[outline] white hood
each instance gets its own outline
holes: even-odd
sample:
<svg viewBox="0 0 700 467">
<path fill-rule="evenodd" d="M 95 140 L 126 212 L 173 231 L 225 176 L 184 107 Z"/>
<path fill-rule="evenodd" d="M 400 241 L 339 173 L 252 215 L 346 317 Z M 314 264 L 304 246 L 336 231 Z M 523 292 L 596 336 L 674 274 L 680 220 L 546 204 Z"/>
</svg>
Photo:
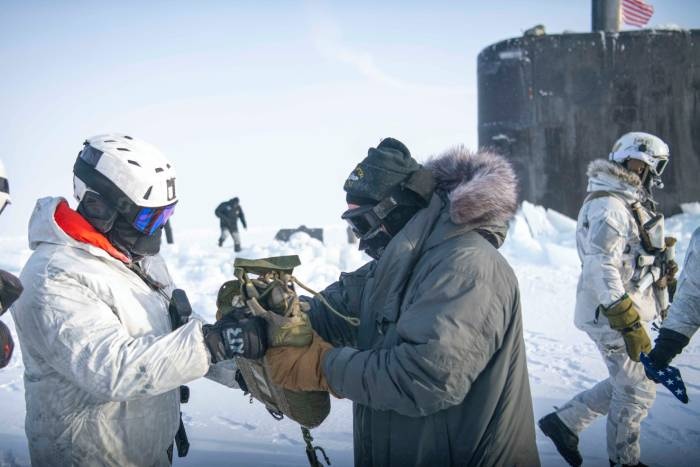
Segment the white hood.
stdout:
<svg viewBox="0 0 700 467">
<path fill-rule="evenodd" d="M 618 164 L 603 159 L 599 159 L 591 162 L 588 167 L 587 174 L 589 178 L 587 189 L 588 192 L 601 191 L 607 191 L 619 193 L 631 201 L 642 200 L 644 194 L 641 182 L 638 177 Z"/>
<path fill-rule="evenodd" d="M 66 199 L 59 197 L 46 197 L 38 200 L 33 211 L 29 222 L 28 239 L 30 249 L 35 250 L 42 243 L 67 246 L 82 250 L 94 256 L 121 264 L 121 261 L 113 257 L 103 249 L 89 244 L 77 241 L 65 233 L 57 224 L 54 218 L 57 206 Z"/>
</svg>

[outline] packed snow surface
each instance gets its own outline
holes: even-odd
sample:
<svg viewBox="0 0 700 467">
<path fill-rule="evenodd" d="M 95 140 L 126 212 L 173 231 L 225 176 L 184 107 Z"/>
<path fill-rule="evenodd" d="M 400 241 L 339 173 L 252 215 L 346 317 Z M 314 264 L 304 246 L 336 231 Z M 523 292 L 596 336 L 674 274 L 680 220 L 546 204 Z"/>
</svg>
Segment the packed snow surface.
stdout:
<svg viewBox="0 0 700 467">
<path fill-rule="evenodd" d="M 573 325 L 576 284 L 580 267 L 575 247 L 575 221 L 556 212 L 525 203 L 512 223 L 507 240 L 501 250 L 516 272 L 521 288 L 530 380 L 536 419 L 608 375 L 593 342 Z M 289 420 L 275 421 L 259 402 L 251 402 L 243 393 L 204 379 L 190 383 L 191 399 L 182 409 L 191 444 L 189 457 L 174 460 L 174 465 L 307 465 L 299 427 Z M 700 339 L 696 335 L 683 354 L 675 360 L 686 381 L 691 402 L 684 406 L 659 385 L 657 399 L 642 427 L 642 460 L 651 465 L 700 466 Z M 336 280 L 341 271 L 354 270 L 370 259 L 348 243 L 344 225 L 325 227 L 325 244 L 302 234 L 295 234 L 287 244 L 273 240 L 276 228 L 253 227 L 242 233 L 244 248 L 239 256 L 249 258 L 298 254 L 303 264 L 295 271 L 300 280 L 318 290 Z M 176 244 L 163 246 L 163 252 L 176 283 L 187 291 L 195 311 L 208 320 L 214 320 L 216 294 L 220 285 L 232 277 L 233 246 L 216 247 L 218 230 L 180 232 L 175 230 Z M 17 348 L 11 365 L 0 373 L 0 465 L 29 465 L 29 459 L 24 432 L 24 406 L 21 349 Z M 345 400 L 334 400 L 331 414 L 323 425 L 313 431 L 316 443 L 325 448 L 334 466 L 352 465 L 352 404 Z M 700 225 L 700 203 L 684 205 L 684 213 L 666 219 L 668 234 L 679 238 L 677 256 L 682 259 L 693 230 Z M 607 465 L 604 417 L 580 435 L 581 450 L 587 465 Z M 23 238 L 0 238 L 0 267 L 18 274 L 30 253 Z M 564 465 L 551 442 L 537 430 L 537 443 L 543 465 Z M 10 313 L 1 318 L 14 330 Z"/>
</svg>

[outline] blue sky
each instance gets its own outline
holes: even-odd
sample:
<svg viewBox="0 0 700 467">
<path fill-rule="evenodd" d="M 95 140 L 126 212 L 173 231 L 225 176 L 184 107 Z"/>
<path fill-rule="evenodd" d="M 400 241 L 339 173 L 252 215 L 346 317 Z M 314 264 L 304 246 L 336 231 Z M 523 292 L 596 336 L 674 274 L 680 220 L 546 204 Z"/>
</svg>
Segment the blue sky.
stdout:
<svg viewBox="0 0 700 467">
<path fill-rule="evenodd" d="M 239 195 L 251 225 L 322 225 L 337 222 L 344 207 L 343 179 L 382 137 L 393 136 L 405 142 L 419 161 L 457 143 L 476 147 L 476 56 L 483 47 L 517 35 L 535 24 L 544 24 L 549 33 L 590 30 L 590 0 L 532 0 L 489 2 L 256 1 L 146 2 L 45 2 L 5 0 L 0 5 L 0 155 L 10 175 L 13 203 L 0 220 L 0 233 L 23 235 L 34 203 L 40 196 L 59 195 L 72 199 L 72 165 L 85 137 L 112 131 L 126 132 L 157 145 L 177 165 L 179 205 L 173 221 L 176 228 L 216 227 L 213 211 L 219 201 Z M 656 1 L 651 26 L 673 24 L 692 29 L 700 24 L 700 4 L 695 0 Z"/>
</svg>

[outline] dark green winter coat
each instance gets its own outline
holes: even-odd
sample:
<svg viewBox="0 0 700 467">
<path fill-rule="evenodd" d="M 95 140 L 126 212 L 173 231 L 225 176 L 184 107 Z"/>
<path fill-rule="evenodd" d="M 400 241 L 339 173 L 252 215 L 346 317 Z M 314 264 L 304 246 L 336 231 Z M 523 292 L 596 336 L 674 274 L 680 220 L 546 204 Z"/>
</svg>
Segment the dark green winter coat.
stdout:
<svg viewBox="0 0 700 467">
<path fill-rule="evenodd" d="M 471 154 L 459 147 L 429 162 L 439 186 L 428 207 L 418 212 L 390 243 L 379 260 L 371 262 L 354 272 L 345 274 L 322 293 L 341 311 L 362 321 L 359 327 L 353 327 L 329 312 L 316 300 L 312 301 L 311 317 L 314 330 L 336 347 L 327 354 L 322 367 L 330 385 L 336 393 L 354 402 L 354 449 L 356 466 L 462 465 L 467 466 L 539 466 L 524 344 L 519 291 L 515 274 L 497 250 L 505 238 L 507 220 L 513 216 L 516 203 L 516 184 L 512 169 L 504 159 L 489 153 Z"/>
</svg>

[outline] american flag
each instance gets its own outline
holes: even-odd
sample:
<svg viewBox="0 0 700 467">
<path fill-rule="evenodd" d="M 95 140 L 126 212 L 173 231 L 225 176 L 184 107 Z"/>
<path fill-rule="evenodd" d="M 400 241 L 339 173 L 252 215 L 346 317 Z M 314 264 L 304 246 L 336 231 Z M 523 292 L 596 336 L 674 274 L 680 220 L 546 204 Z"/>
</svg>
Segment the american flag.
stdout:
<svg viewBox="0 0 700 467">
<path fill-rule="evenodd" d="M 621 0 L 622 15 L 623 23 L 641 28 L 646 25 L 653 14 L 654 10 L 653 6 L 644 2 L 644 0 Z"/>
<path fill-rule="evenodd" d="M 659 383 L 666 387 L 677 399 L 686 404 L 688 403 L 688 397 L 685 385 L 681 376 L 680 372 L 676 367 L 668 366 L 665 368 L 657 369 L 646 354 L 643 353 L 639 356 L 641 361 L 644 366 L 645 372 L 648 378 L 657 383 Z"/>
</svg>

